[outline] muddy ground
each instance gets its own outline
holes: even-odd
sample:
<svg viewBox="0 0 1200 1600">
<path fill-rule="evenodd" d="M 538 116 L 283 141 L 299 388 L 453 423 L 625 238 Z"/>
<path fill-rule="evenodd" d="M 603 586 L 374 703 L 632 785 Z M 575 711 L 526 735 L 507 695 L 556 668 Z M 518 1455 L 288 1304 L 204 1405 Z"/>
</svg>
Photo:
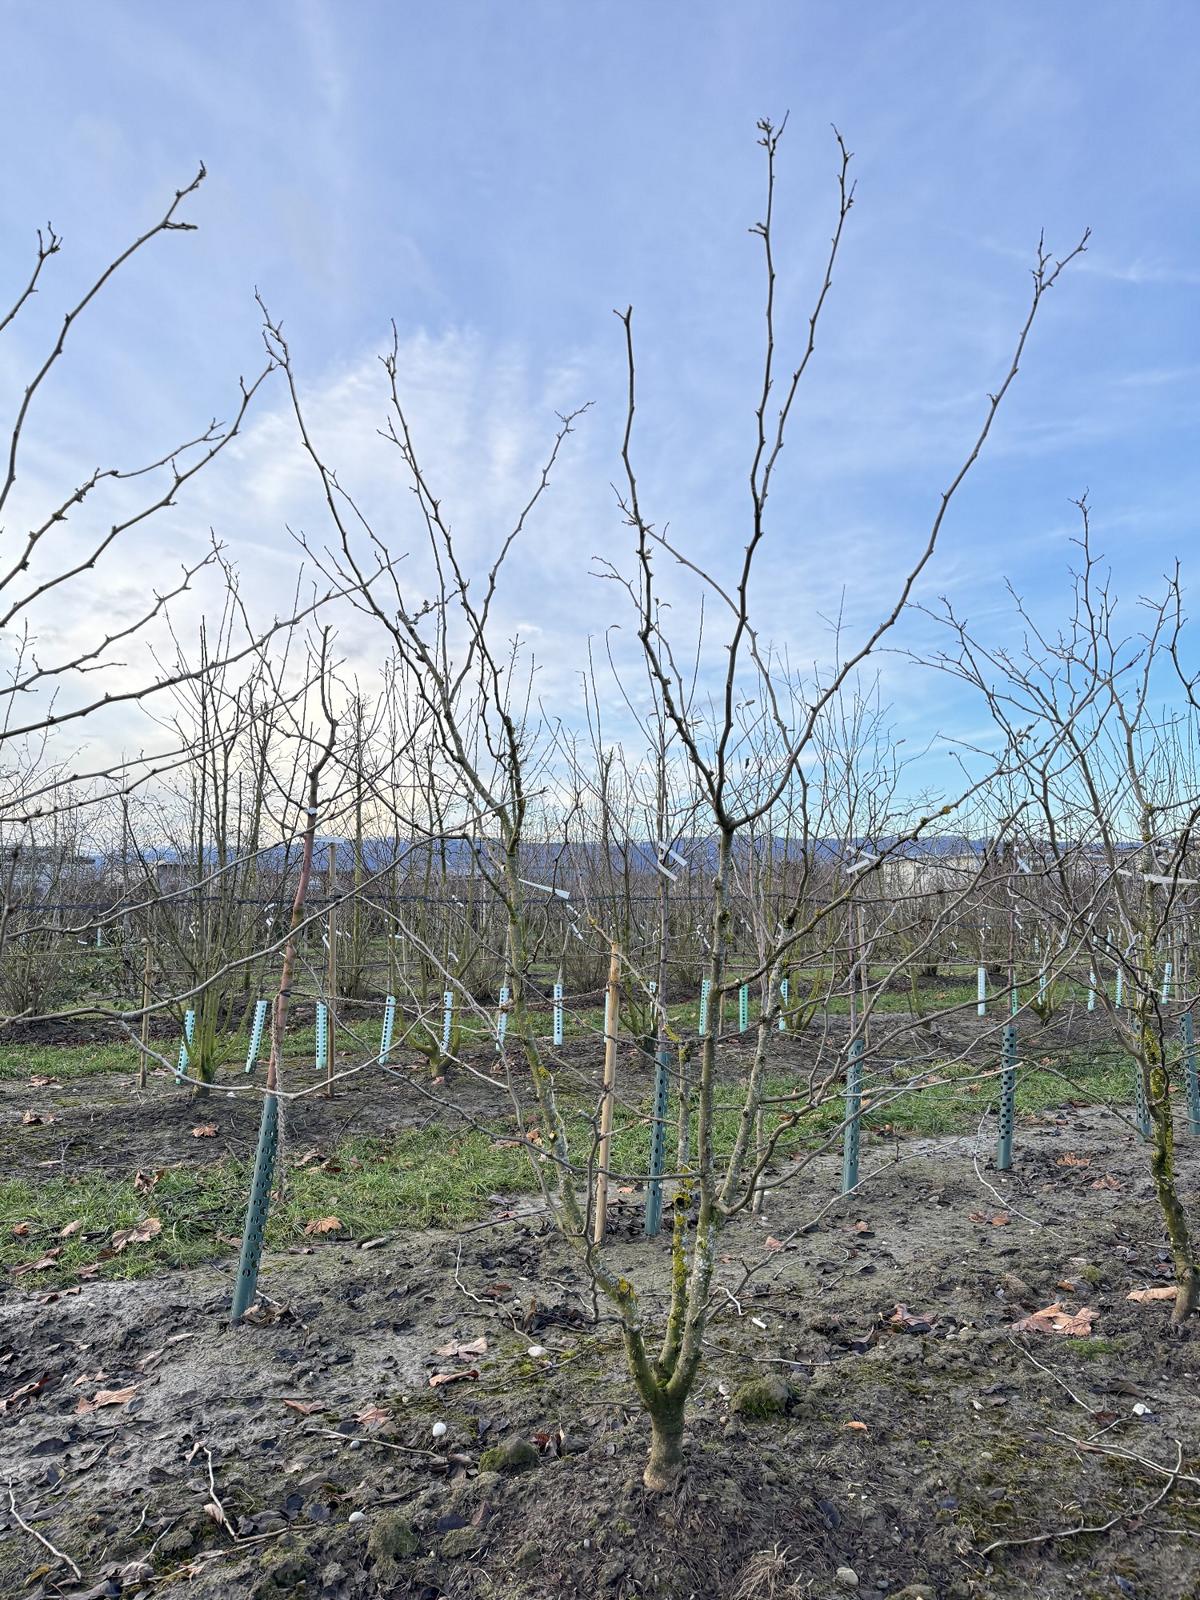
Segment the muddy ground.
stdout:
<svg viewBox="0 0 1200 1600">
<path fill-rule="evenodd" d="M 375 1250 L 320 1243 L 266 1258 L 261 1284 L 269 1299 L 258 1323 L 228 1327 L 233 1262 L 132 1282 L 86 1281 L 66 1292 L 9 1287 L 0 1308 L 0 1398 L 10 1395 L 0 1426 L 0 1505 L 0 1594 L 225 1597 L 568 1597 L 881 1596 L 1183 1599 L 1200 1593 L 1200 1344 L 1168 1336 L 1168 1306 L 1126 1298 L 1169 1272 L 1143 1148 L 1107 1113 L 1074 1109 L 1020 1125 L 1012 1177 L 989 1170 L 990 1146 L 960 1138 L 867 1145 L 863 1191 L 826 1209 L 838 1181 L 833 1157 L 820 1159 L 774 1199 L 766 1219 L 732 1222 L 720 1243 L 721 1301 L 691 1413 L 687 1480 L 674 1498 L 649 1498 L 639 1485 L 647 1438 L 611 1319 L 532 1200 L 499 1205 L 492 1220 L 460 1235 L 406 1232 Z M 641 1195 L 616 1196 L 607 1258 L 644 1286 L 652 1324 L 669 1266 L 667 1242 L 641 1240 Z M 73 1104 L 52 1134 L 79 1156 L 107 1079 L 63 1085 Z M 1053 1302 L 1092 1313 L 1090 1338 L 1011 1331 L 1018 1319 Z M 330 1106 L 311 1101 L 314 1140 L 378 1114 L 350 1090 Z M 742 1386 L 769 1374 L 785 1380 L 781 1410 L 758 1419 L 739 1410 Z M 158 1159 L 143 1143 L 164 1118 L 161 1096 L 143 1126 L 124 1089 L 139 1164 Z M 181 1100 L 169 1112 L 161 1154 L 178 1160 L 192 1113 Z M 523 1471 L 496 1471 L 484 1451 L 517 1440 L 532 1447 Z M 239 1105 L 227 1122 L 240 1154 L 252 1145 L 253 1110 Z M 1184 1139 L 1179 1163 L 1193 1205 L 1200 1159 Z M 80 1580 L 33 1533 L 75 1562 Z"/>
</svg>

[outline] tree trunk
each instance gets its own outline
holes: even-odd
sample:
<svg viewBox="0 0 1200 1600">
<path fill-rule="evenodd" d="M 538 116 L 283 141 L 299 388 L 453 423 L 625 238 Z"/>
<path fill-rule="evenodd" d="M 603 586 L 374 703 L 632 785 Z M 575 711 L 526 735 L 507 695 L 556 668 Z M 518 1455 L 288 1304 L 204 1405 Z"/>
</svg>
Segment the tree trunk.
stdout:
<svg viewBox="0 0 1200 1600">
<path fill-rule="evenodd" d="M 644 1487 L 651 1493 L 668 1493 L 675 1490 L 684 1468 L 683 1435 L 684 1408 L 683 1401 L 664 1400 L 651 1410 L 651 1448 L 643 1476 Z"/>
<path fill-rule="evenodd" d="M 1153 1145 L 1151 1167 L 1157 1198 L 1171 1249 L 1177 1292 L 1171 1320 L 1173 1327 L 1178 1328 L 1194 1313 L 1200 1300 L 1200 1278 L 1194 1258 L 1186 1215 L 1178 1194 L 1174 1158 L 1174 1128 L 1165 1070 L 1157 1065 L 1151 1070 L 1149 1090 Z"/>
</svg>

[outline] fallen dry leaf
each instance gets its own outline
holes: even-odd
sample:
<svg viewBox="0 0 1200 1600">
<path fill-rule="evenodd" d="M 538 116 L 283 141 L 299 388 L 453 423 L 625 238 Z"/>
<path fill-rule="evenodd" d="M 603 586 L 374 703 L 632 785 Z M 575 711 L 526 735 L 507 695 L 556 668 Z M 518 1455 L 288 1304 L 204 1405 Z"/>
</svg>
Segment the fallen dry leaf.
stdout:
<svg viewBox="0 0 1200 1600">
<path fill-rule="evenodd" d="M 784 1242 L 770 1235 L 764 1242 L 766 1248 L 772 1250 L 784 1249 Z"/>
<path fill-rule="evenodd" d="M 308 1401 L 297 1399 L 285 1398 L 282 1403 L 287 1407 L 305 1416 L 311 1415 L 327 1409 L 326 1403 L 318 1401 Z"/>
<path fill-rule="evenodd" d="M 59 1232 L 58 1238 L 66 1238 L 72 1236 L 83 1228 L 84 1224 L 83 1219 L 74 1219 L 65 1225 Z"/>
<path fill-rule="evenodd" d="M 1120 1182 L 1108 1174 L 1092 1182 L 1089 1187 L 1094 1190 L 1120 1190 Z"/>
<path fill-rule="evenodd" d="M 114 1234 L 108 1247 L 115 1253 L 120 1253 L 128 1244 L 148 1242 L 162 1232 L 162 1224 L 160 1219 L 152 1216 L 132 1228 L 121 1230 Z"/>
<path fill-rule="evenodd" d="M 867 1425 L 861 1421 L 855 1420 L 850 1420 L 845 1425 L 845 1429 L 852 1431 L 869 1432 Z"/>
<path fill-rule="evenodd" d="M 126 1404 L 136 1393 L 138 1386 L 133 1385 L 119 1390 L 99 1390 L 90 1400 L 80 1395 L 75 1414 L 86 1414 L 103 1407 Z"/>
<path fill-rule="evenodd" d="M 355 1420 L 362 1425 L 368 1427 L 380 1425 L 390 1419 L 389 1411 L 377 1405 L 369 1405 L 355 1415 Z"/>
<path fill-rule="evenodd" d="M 904 1303 L 897 1303 L 893 1312 L 887 1319 L 889 1324 L 911 1332 L 929 1332 L 932 1328 L 932 1319 L 911 1313 Z"/>
<path fill-rule="evenodd" d="M 1079 1155 L 1068 1151 L 1055 1164 L 1059 1166 L 1070 1167 L 1086 1167 L 1091 1165 L 1091 1158 Z"/>
<path fill-rule="evenodd" d="M 218 1125 L 213 1123 L 197 1125 L 190 1130 L 192 1138 L 211 1138 L 216 1136 L 218 1132 Z"/>
<path fill-rule="evenodd" d="M 429 1387 L 438 1387 L 461 1380 L 477 1379 L 479 1375 L 478 1369 L 472 1368 L 448 1373 L 434 1373 L 429 1377 Z"/>
<path fill-rule="evenodd" d="M 1130 1301 L 1141 1303 L 1148 1302 L 1173 1300 L 1177 1297 L 1175 1287 L 1161 1286 L 1130 1291 L 1126 1298 Z"/>
<path fill-rule="evenodd" d="M 327 1234 L 341 1229 L 342 1225 L 338 1217 L 333 1215 L 309 1221 L 305 1226 L 304 1233 L 309 1236 Z"/>
<path fill-rule="evenodd" d="M 0 1414 L 23 1398 L 27 1398 L 40 1392 L 54 1381 L 54 1375 L 47 1373 L 41 1377 L 25 1383 L 0 1400 Z"/>
<path fill-rule="evenodd" d="M 447 1357 L 457 1359 L 466 1359 L 486 1353 L 488 1346 L 485 1335 L 467 1343 L 452 1342 L 436 1350 L 434 1354 L 439 1357 Z"/>
<path fill-rule="evenodd" d="M 48 1125 L 57 1122 L 58 1118 L 51 1114 L 43 1114 L 28 1110 L 22 1115 L 22 1124 L 29 1125 L 44 1124 Z"/>
<path fill-rule="evenodd" d="M 1082 1307 L 1079 1312 L 1072 1314 L 1066 1311 L 1061 1304 L 1056 1302 L 1024 1318 L 1013 1324 L 1013 1331 L 1047 1333 L 1074 1336 L 1085 1336 L 1091 1333 L 1094 1320 L 1097 1314 L 1093 1308 Z"/>
<path fill-rule="evenodd" d="M 136 1172 L 134 1180 L 134 1189 L 139 1192 L 148 1192 L 153 1189 L 164 1175 L 165 1169 L 159 1169 L 148 1175 L 140 1170 Z"/>
<path fill-rule="evenodd" d="M 1011 1219 L 1007 1212 L 999 1212 L 991 1215 L 981 1211 L 976 1211 L 969 1214 L 969 1220 L 977 1224 L 985 1224 L 993 1226 L 1005 1226 L 1009 1224 Z"/>
<path fill-rule="evenodd" d="M 62 1252 L 60 1247 L 53 1249 L 34 1261 L 19 1264 L 11 1268 L 13 1276 L 20 1276 L 49 1269 L 54 1266 Z"/>
<path fill-rule="evenodd" d="M 30 1225 L 26 1221 L 13 1226 L 10 1231 L 13 1237 L 23 1237 L 28 1235 L 30 1231 Z"/>
</svg>

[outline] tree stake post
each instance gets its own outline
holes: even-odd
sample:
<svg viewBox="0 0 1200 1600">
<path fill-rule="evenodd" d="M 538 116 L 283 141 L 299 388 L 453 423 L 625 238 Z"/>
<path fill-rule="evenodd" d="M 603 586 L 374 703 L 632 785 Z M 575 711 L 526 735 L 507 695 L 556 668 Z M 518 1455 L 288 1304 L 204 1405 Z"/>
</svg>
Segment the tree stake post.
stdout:
<svg viewBox="0 0 1200 1600">
<path fill-rule="evenodd" d="M 1149 1140 L 1152 1132 L 1149 1106 L 1143 1069 L 1140 1062 L 1135 1062 L 1135 1118 L 1139 1133 L 1143 1140 Z"/>
<path fill-rule="evenodd" d="M 617 1032 L 619 1021 L 619 991 L 620 961 L 618 944 L 611 944 L 609 973 L 606 988 L 605 1026 L 605 1047 L 594 1201 L 593 1242 L 598 1245 L 603 1242 L 607 1223 L 608 1176 L 615 1095 Z"/>
<path fill-rule="evenodd" d="M 846 1123 L 843 1132 L 843 1151 L 841 1192 L 845 1194 L 856 1188 L 859 1180 L 859 1167 L 864 1041 L 861 1035 L 850 1044 L 846 1073 L 845 1108 Z"/>
<path fill-rule="evenodd" d="M 139 1070 L 139 1086 L 145 1089 L 147 1082 L 147 1070 L 149 1035 L 149 1010 L 151 994 L 151 949 L 149 939 L 146 939 L 145 946 L 142 981 L 142 1015 L 140 1029 L 141 1048 Z"/>
</svg>

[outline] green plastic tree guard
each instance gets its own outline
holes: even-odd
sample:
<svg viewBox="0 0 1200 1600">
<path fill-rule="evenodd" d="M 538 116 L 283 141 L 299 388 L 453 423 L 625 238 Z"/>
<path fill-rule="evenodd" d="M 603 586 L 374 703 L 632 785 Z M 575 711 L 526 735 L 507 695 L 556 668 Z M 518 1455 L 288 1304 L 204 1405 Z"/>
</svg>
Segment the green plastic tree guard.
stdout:
<svg viewBox="0 0 1200 1600">
<path fill-rule="evenodd" d="M 185 1013 L 184 1024 L 184 1037 L 180 1045 L 175 1080 L 177 1084 L 182 1082 L 188 1070 L 190 1061 L 190 1047 L 194 1040 L 195 1012 L 192 1008 Z"/>
<path fill-rule="evenodd" d="M 1012 1151 L 1015 1116 L 1015 1098 L 1017 1055 L 1017 1025 L 1011 1021 L 1003 1028 L 1002 1041 L 1002 1067 L 1000 1085 L 1000 1101 L 995 1166 L 997 1171 L 1009 1171 L 1012 1165 Z"/>
<path fill-rule="evenodd" d="M 275 1092 L 267 1092 L 264 1097 L 258 1144 L 231 1311 L 231 1322 L 238 1322 L 254 1299 L 264 1240 L 278 1140 L 278 1104 Z"/>
<path fill-rule="evenodd" d="M 665 1158 L 666 1122 L 668 1106 L 670 1055 L 669 1047 L 661 1042 L 656 1058 L 653 1097 L 653 1115 L 650 1152 L 649 1181 L 647 1186 L 644 1219 L 644 1233 L 646 1237 L 656 1237 L 661 1227 L 663 1199 L 661 1181 Z"/>
<path fill-rule="evenodd" d="M 261 999 L 256 1002 L 245 1066 L 245 1073 L 252 1072 L 258 1060 L 268 1009 L 268 1000 Z"/>
<path fill-rule="evenodd" d="M 379 1058 L 380 1063 L 386 1065 L 390 1055 L 393 1041 L 396 1010 L 396 1000 L 394 995 L 388 995 L 385 1001 Z"/>
<path fill-rule="evenodd" d="M 315 1067 L 318 1072 L 325 1070 L 328 1060 L 328 1010 L 325 1002 L 319 1000 L 316 1005 L 315 1032 Z"/>
</svg>

